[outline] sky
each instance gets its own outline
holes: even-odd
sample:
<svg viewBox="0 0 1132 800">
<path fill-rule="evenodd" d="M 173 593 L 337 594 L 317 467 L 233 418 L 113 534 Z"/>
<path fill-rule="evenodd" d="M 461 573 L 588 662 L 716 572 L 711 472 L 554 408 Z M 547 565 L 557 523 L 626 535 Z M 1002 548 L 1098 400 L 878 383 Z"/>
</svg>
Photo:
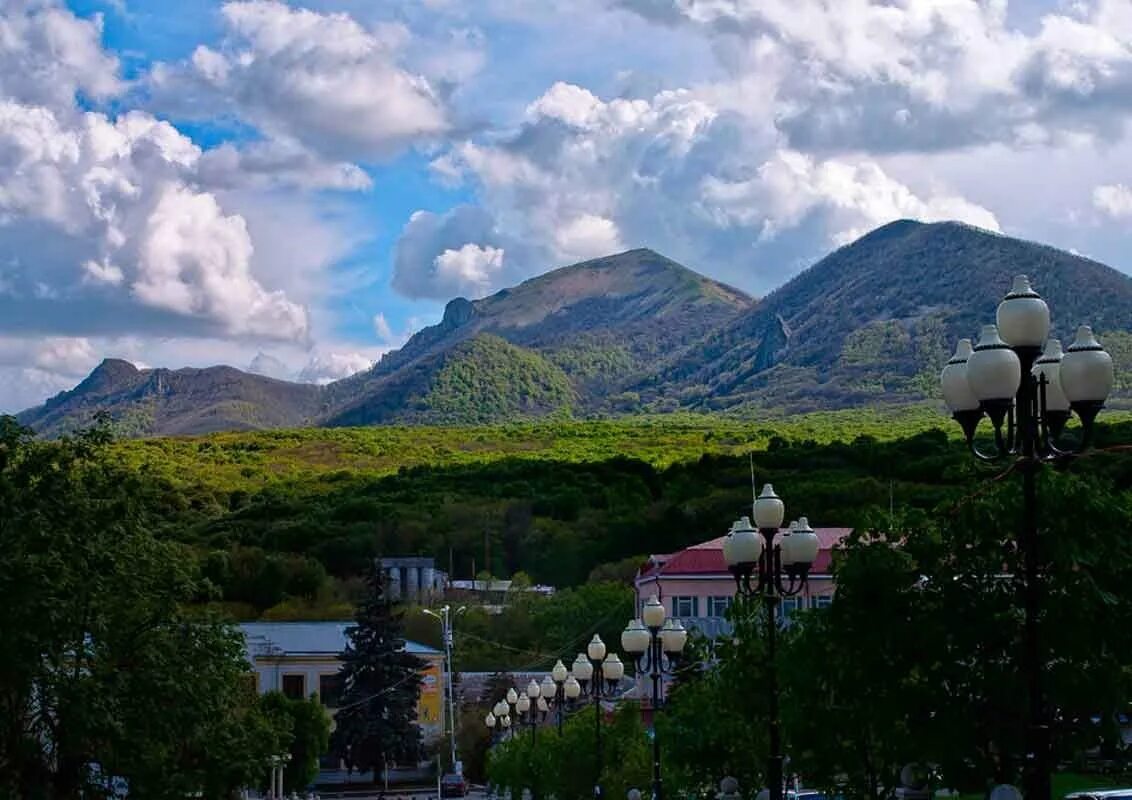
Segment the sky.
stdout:
<svg viewBox="0 0 1132 800">
<path fill-rule="evenodd" d="M 323 383 L 366 368 L 425 324 L 435 323 L 452 297 L 479 297 L 565 264 L 644 245 L 758 297 L 776 288 L 832 249 L 892 219 L 955 220 L 1062 247 L 1132 272 L 1132 0 L 294 0 L 0 0 L 0 412 L 20 410 L 74 385 L 105 357 L 125 358 L 142 367 L 229 364 L 276 377 Z"/>
</svg>

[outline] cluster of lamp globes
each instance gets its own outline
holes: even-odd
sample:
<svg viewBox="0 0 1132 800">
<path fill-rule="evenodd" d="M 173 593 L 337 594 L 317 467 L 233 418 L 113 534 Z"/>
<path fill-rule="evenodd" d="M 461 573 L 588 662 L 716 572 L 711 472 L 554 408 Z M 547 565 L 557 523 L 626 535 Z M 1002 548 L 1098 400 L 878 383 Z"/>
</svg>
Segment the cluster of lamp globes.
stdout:
<svg viewBox="0 0 1132 800">
<path fill-rule="evenodd" d="M 570 669 L 559 659 L 541 683 L 532 678 L 522 695 L 513 687 L 508 690 L 505 697 L 497 702 L 484 718 L 488 729 L 509 729 L 512 724 L 511 716 L 512 708 L 520 714 L 529 714 L 532 709 L 544 714 L 549 710 L 550 704 L 574 701 L 582 695 L 584 689 L 595 677 L 595 664 L 601 664 L 600 678 L 609 686 L 616 686 L 624 677 L 625 667 L 618 654 L 609 651 L 600 636 L 595 634 L 588 644 L 585 653 L 578 653 Z M 655 595 L 649 598 L 644 605 L 641 618 L 631 620 L 620 636 L 625 651 L 635 656 L 643 655 L 649 647 L 653 635 L 657 636 L 665 653 L 674 655 L 683 650 L 687 640 L 687 632 L 678 620 L 667 618 L 664 608 Z M 598 695 L 602 687 L 596 687 Z M 559 686 L 562 694 L 559 698 Z"/>
<path fill-rule="evenodd" d="M 1011 406 L 1022 382 L 1024 368 L 1029 369 L 1033 380 L 1043 384 L 1044 401 L 1039 412 L 1057 435 L 1072 412 L 1076 412 L 1085 425 L 1090 425 L 1112 389 L 1114 378 L 1112 359 L 1099 343 L 1088 325 L 1080 325 L 1073 342 L 1064 351 L 1058 338 L 1050 338 L 1050 313 L 1047 305 L 1033 288 L 1025 274 L 1014 277 L 1012 288 L 997 308 L 996 325 L 983 325 L 978 342 L 973 345 L 970 339 L 960 339 L 955 353 L 943 369 L 941 383 L 946 405 L 966 429 L 970 424 L 969 439 L 981 415 L 988 414 L 997 428 Z"/>
<path fill-rule="evenodd" d="M 750 570 L 761 560 L 766 540 L 774 541 L 774 535 L 780 531 L 785 515 L 784 503 L 775 492 L 770 483 L 765 484 L 753 505 L 754 525 L 746 515 L 734 522 L 723 541 L 723 557 L 731 570 Z M 788 572 L 807 571 L 817 557 L 820 547 L 819 538 L 804 516 L 792 522 L 776 541 L 781 566 Z M 774 532 L 768 538 L 764 532 Z"/>
</svg>

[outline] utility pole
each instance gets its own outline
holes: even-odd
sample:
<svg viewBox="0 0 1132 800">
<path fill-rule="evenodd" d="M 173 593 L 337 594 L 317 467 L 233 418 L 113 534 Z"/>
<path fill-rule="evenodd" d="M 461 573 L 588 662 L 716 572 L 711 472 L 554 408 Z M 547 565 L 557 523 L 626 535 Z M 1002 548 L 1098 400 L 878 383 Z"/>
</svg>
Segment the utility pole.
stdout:
<svg viewBox="0 0 1132 800">
<path fill-rule="evenodd" d="M 449 738 L 451 763 L 454 769 L 457 762 L 456 737 L 456 725 L 453 677 L 453 636 L 452 627 L 453 617 L 457 616 L 467 610 L 464 605 L 453 611 L 447 603 L 438 612 L 423 608 L 423 612 L 441 621 L 445 663 L 445 699 L 447 707 L 445 715 L 447 731 Z"/>
</svg>

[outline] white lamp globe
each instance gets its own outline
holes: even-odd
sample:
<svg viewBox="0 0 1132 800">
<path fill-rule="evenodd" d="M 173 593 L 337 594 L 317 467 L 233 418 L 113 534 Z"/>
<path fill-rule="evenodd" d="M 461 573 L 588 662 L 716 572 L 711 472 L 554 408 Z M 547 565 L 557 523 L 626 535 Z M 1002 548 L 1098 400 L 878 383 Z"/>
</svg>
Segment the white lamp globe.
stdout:
<svg viewBox="0 0 1132 800">
<path fill-rule="evenodd" d="M 598 634 L 594 635 L 587 647 L 587 654 L 590 660 L 597 662 L 602 661 L 606 654 L 606 646 Z"/>
<path fill-rule="evenodd" d="M 511 724 L 511 719 L 509 715 L 501 717 L 500 723 L 504 729 L 510 728 Z"/>
<path fill-rule="evenodd" d="M 972 391 L 968 379 L 968 361 L 973 352 L 971 339 L 959 339 L 956 350 L 943 369 L 941 376 L 941 387 L 945 402 L 952 413 L 979 409 L 979 400 Z"/>
<path fill-rule="evenodd" d="M 540 685 L 533 677 L 526 688 L 526 694 L 532 699 L 539 697 L 541 693 Z"/>
<path fill-rule="evenodd" d="M 518 694 L 515 688 L 511 686 L 508 690 L 506 694 L 506 700 L 509 704 L 513 705 L 517 702 L 518 698 Z"/>
<path fill-rule="evenodd" d="M 497 718 L 501 718 L 507 715 L 508 711 L 508 704 L 503 699 L 494 705 L 494 713 Z"/>
<path fill-rule="evenodd" d="M 1069 400 L 1062 389 L 1060 377 L 1060 367 L 1063 357 L 1062 346 L 1059 339 L 1050 338 L 1042 354 L 1036 361 L 1032 373 L 1037 378 L 1045 377 L 1046 383 L 1045 390 L 1046 410 L 1051 411 L 1068 411 L 1070 407 Z"/>
<path fill-rule="evenodd" d="M 655 594 L 648 597 L 642 609 L 642 615 L 641 619 L 645 626 L 651 628 L 658 628 L 663 625 L 664 619 L 666 615 L 665 609 Z"/>
<path fill-rule="evenodd" d="M 621 635 L 622 648 L 628 653 L 634 655 L 641 655 L 647 650 L 650 640 L 650 636 L 648 631 L 639 619 L 634 619 L 629 621 L 628 625 Z"/>
<path fill-rule="evenodd" d="M 981 401 L 1009 401 L 1015 396 L 1021 381 L 1021 366 L 1017 356 L 999 336 L 995 325 L 985 325 L 967 365 L 967 378 L 973 393 Z"/>
<path fill-rule="evenodd" d="M 998 307 L 996 315 L 997 326 L 1002 339 L 1010 346 L 1041 347 L 1048 336 L 1050 328 L 1050 313 L 1047 304 L 1031 287 L 1027 275 L 1014 276 L 1012 288 Z"/>
<path fill-rule="evenodd" d="M 1061 387 L 1070 403 L 1097 403 L 1105 400 L 1112 388 L 1114 380 L 1113 365 L 1111 357 L 1098 342 L 1089 326 L 1083 324 L 1078 330 L 1074 342 L 1068 347 L 1060 365 L 1060 376 Z"/>
<path fill-rule="evenodd" d="M 734 523 L 729 537 L 732 543 L 730 551 L 730 555 L 733 560 L 728 562 L 728 566 L 744 565 L 757 563 L 762 553 L 763 547 L 763 538 L 759 532 L 754 529 L 748 517 L 743 517 Z"/>
<path fill-rule="evenodd" d="M 578 681 L 588 681 L 592 678 L 593 670 L 593 666 L 584 654 L 579 653 L 572 666 L 572 673 L 574 678 Z"/>
<path fill-rule="evenodd" d="M 687 632 L 679 619 L 669 619 L 660 633 L 663 650 L 667 653 L 672 654 L 676 654 L 682 651 L 687 641 Z"/>
<path fill-rule="evenodd" d="M 551 675 L 544 676 L 541 686 L 540 695 L 546 698 L 554 698 L 557 694 L 557 686 Z"/>
<path fill-rule="evenodd" d="M 791 544 L 791 564 L 812 566 L 820 550 L 820 542 L 818 536 L 810 526 L 806 517 L 801 517 L 790 536 Z"/>
<path fill-rule="evenodd" d="M 576 699 L 581 694 L 581 686 L 578 680 L 571 674 L 564 683 L 564 693 L 567 699 L 572 700 Z"/>
<path fill-rule="evenodd" d="M 549 707 L 548 703 L 546 698 L 540 696 L 537 700 L 537 704 L 536 707 L 538 711 L 544 713 L 548 711 Z"/>
<path fill-rule="evenodd" d="M 516 710 L 520 713 L 526 713 L 530 708 L 531 699 L 525 694 L 518 697 L 517 703 L 515 705 Z"/>
<path fill-rule="evenodd" d="M 496 724 L 496 718 L 494 714 L 489 711 L 484 720 L 487 727 L 490 729 L 494 728 Z"/>
<path fill-rule="evenodd" d="M 552 670 L 551 675 L 555 683 L 561 683 L 565 681 L 569 675 L 568 670 L 561 660 L 560 658 L 555 664 Z"/>
<path fill-rule="evenodd" d="M 624 664 L 616 653 L 609 653 L 603 661 L 603 675 L 606 680 L 616 682 L 620 681 L 624 675 Z"/>
<path fill-rule="evenodd" d="M 760 529 L 772 528 L 777 530 L 782 524 L 785 512 L 784 503 L 775 492 L 771 484 L 766 483 L 754 504 L 754 525 Z"/>
</svg>

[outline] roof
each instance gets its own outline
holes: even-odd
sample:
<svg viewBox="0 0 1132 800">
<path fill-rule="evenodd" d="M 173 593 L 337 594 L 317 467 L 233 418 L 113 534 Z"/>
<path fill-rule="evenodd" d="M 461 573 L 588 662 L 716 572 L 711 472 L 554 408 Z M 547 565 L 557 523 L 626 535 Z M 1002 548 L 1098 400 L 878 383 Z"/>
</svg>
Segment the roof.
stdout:
<svg viewBox="0 0 1132 800">
<path fill-rule="evenodd" d="M 689 547 L 676 553 L 651 556 L 638 575 L 638 580 L 657 576 L 712 575 L 729 576 L 722 549 L 724 537 L 721 536 Z M 833 551 L 852 532 L 852 528 L 814 528 L 819 540 L 819 552 L 811 569 L 811 574 L 829 574 Z"/>
<path fill-rule="evenodd" d="M 245 638 L 249 657 L 272 655 L 337 655 L 346 649 L 347 641 L 346 630 L 354 625 L 354 621 L 323 621 L 319 622 L 251 622 L 239 623 Z M 439 655 L 440 651 L 419 643 L 406 640 L 405 651 L 417 655 Z"/>
</svg>

